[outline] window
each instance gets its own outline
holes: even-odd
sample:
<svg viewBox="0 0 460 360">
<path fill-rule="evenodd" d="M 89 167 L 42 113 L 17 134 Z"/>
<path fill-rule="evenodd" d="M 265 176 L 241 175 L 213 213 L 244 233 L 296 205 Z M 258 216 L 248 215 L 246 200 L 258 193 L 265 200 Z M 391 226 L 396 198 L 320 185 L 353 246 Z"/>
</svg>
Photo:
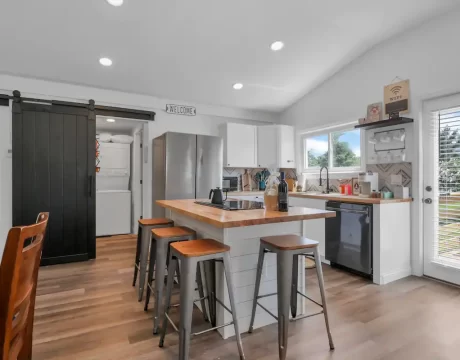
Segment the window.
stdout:
<svg viewBox="0 0 460 360">
<path fill-rule="evenodd" d="M 339 130 L 335 129 L 329 132 L 323 131 L 303 135 L 304 170 L 307 171 L 317 170 L 323 166 L 327 166 L 332 170 L 359 170 L 361 167 L 361 131 L 357 129 L 351 129 L 349 127 Z"/>
</svg>

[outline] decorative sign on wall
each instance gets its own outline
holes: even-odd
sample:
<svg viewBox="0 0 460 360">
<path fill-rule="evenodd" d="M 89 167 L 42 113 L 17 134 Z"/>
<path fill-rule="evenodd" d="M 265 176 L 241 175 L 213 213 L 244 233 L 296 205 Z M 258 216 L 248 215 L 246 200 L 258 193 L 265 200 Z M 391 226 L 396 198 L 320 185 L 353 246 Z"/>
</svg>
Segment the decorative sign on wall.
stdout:
<svg viewBox="0 0 460 360">
<path fill-rule="evenodd" d="M 385 113 L 391 115 L 397 113 L 405 113 L 409 112 L 409 80 L 405 80 L 390 84 L 384 87 L 384 93 Z"/>
<path fill-rule="evenodd" d="M 190 116 L 196 116 L 196 108 L 191 106 L 176 105 L 172 104 L 167 104 L 166 107 L 166 111 L 168 114 L 172 114 Z"/>
</svg>

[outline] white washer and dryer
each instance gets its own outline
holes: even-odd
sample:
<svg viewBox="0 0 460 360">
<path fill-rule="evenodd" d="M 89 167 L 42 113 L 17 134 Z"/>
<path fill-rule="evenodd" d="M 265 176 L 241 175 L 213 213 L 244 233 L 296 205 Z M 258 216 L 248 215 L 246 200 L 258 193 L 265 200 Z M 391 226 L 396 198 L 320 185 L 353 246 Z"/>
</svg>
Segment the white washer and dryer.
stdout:
<svg viewBox="0 0 460 360">
<path fill-rule="evenodd" d="M 129 190 L 130 176 L 130 167 L 131 157 L 130 144 L 114 143 L 107 143 L 101 142 L 99 148 L 100 171 L 96 174 L 96 236 L 104 236 L 131 233 L 131 191 Z"/>
</svg>

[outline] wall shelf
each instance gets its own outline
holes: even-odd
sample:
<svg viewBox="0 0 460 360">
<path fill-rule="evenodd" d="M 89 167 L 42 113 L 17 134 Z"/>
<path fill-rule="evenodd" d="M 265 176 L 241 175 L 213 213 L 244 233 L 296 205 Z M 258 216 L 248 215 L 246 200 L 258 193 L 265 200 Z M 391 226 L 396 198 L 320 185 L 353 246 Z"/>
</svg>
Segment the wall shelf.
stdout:
<svg viewBox="0 0 460 360">
<path fill-rule="evenodd" d="M 391 126 L 404 124 L 413 123 L 415 119 L 403 117 L 398 117 L 400 118 L 383 120 L 375 122 L 364 124 L 357 125 L 356 124 L 355 129 L 363 129 L 365 130 L 378 128 Z"/>
</svg>

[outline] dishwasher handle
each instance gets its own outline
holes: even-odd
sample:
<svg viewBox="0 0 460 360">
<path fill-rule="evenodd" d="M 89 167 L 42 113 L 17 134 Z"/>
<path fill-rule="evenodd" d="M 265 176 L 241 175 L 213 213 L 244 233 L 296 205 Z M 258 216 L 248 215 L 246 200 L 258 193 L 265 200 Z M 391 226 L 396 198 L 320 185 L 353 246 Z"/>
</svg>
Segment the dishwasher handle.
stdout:
<svg viewBox="0 0 460 360">
<path fill-rule="evenodd" d="M 331 211 L 341 212 L 350 213 L 361 214 L 368 215 L 368 211 L 361 210 L 352 210 L 348 209 L 334 208 L 326 207 L 326 210 Z"/>
</svg>

